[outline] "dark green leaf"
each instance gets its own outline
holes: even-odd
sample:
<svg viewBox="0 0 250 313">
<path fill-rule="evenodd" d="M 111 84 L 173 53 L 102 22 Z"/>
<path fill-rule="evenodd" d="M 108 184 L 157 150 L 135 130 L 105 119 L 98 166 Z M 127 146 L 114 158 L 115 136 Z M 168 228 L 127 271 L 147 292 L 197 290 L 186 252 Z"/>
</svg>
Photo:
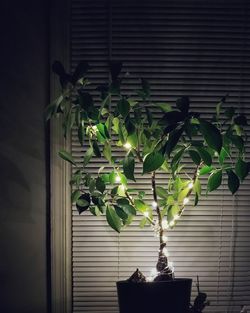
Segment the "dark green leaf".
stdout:
<svg viewBox="0 0 250 313">
<path fill-rule="evenodd" d="M 238 177 L 232 170 L 228 170 L 227 172 L 228 176 L 228 187 L 229 189 L 232 193 L 233 194 L 237 191 L 240 185 L 240 182 Z"/>
<path fill-rule="evenodd" d="M 119 100 L 117 104 L 117 108 L 118 112 L 122 115 L 123 118 L 126 118 L 130 110 L 130 105 L 128 101 L 127 102 L 126 98 L 123 98 Z"/>
<path fill-rule="evenodd" d="M 161 120 L 162 125 L 164 122 L 166 126 L 169 125 L 175 124 L 179 122 L 184 121 L 186 115 L 181 112 L 177 111 L 169 111 L 171 112 L 166 112 Z"/>
<path fill-rule="evenodd" d="M 161 153 L 157 152 L 154 151 L 154 152 L 148 154 L 145 158 L 143 162 L 143 174 L 146 173 L 148 173 L 156 170 L 161 167 L 165 159 L 164 157 Z"/>
<path fill-rule="evenodd" d="M 216 150 L 219 154 L 222 147 L 222 137 L 220 132 L 217 128 L 217 127 L 210 123 L 204 120 L 199 120 L 200 122 L 200 129 L 203 136 L 208 146 L 215 150 Z"/>
<path fill-rule="evenodd" d="M 185 114 L 187 114 L 189 110 L 189 98 L 185 96 L 184 97 L 178 98 L 176 102 L 176 106 L 179 110 Z"/>
<path fill-rule="evenodd" d="M 89 64 L 87 62 L 83 61 L 81 61 L 77 66 L 74 73 L 73 72 L 72 79 L 72 83 L 75 84 L 79 79 L 83 77 L 86 72 L 87 72 L 89 68 Z"/>
<path fill-rule="evenodd" d="M 235 135 L 230 136 L 229 138 L 234 145 L 240 152 L 241 153 L 243 152 L 244 148 L 244 142 L 241 136 Z"/>
<path fill-rule="evenodd" d="M 109 142 L 107 140 L 104 144 L 103 150 L 103 154 L 106 159 L 111 163 L 113 163 L 112 156 L 111 146 Z"/>
<path fill-rule="evenodd" d="M 212 191 L 217 189 L 221 184 L 222 180 L 222 170 L 217 170 L 219 171 L 214 172 L 209 176 L 207 189 L 208 189 L 209 192 L 213 192 Z"/>
<path fill-rule="evenodd" d="M 242 182 L 248 174 L 249 170 L 249 167 L 247 162 L 245 162 L 240 158 L 239 158 L 236 164 L 235 169 L 236 173 L 240 179 Z"/>
<path fill-rule="evenodd" d="M 126 220 L 128 217 L 128 215 L 121 207 L 114 205 L 115 210 L 117 214 L 122 220 Z"/>
<path fill-rule="evenodd" d="M 234 118 L 234 122 L 236 125 L 245 126 L 248 124 L 247 121 L 246 116 L 243 114 L 239 114 L 238 116 Z"/>
<path fill-rule="evenodd" d="M 89 162 L 93 155 L 93 148 L 91 147 L 89 147 L 86 152 L 84 156 L 83 165 L 84 166 L 86 166 Z"/>
<path fill-rule="evenodd" d="M 171 162 L 171 167 L 173 172 L 175 172 L 182 157 L 186 148 L 185 147 L 181 149 L 173 156 L 173 158 Z"/>
<path fill-rule="evenodd" d="M 135 181 L 134 173 L 135 163 L 134 157 L 128 156 L 126 156 L 123 162 L 123 170 L 124 174 L 127 178 L 132 180 Z"/>
<path fill-rule="evenodd" d="M 200 155 L 200 156 L 206 165 L 211 166 L 212 162 L 212 158 L 210 154 L 205 148 L 197 147 L 197 150 Z"/>
<path fill-rule="evenodd" d="M 96 125 L 97 128 L 101 136 L 105 139 L 110 138 L 108 130 L 105 124 L 104 123 L 100 123 Z"/>
<path fill-rule="evenodd" d="M 85 92 L 80 92 L 79 95 L 80 104 L 83 109 L 88 112 L 91 112 L 93 109 L 93 100 L 91 95 L 89 94 L 91 93 Z"/>
<path fill-rule="evenodd" d="M 149 126 L 151 126 L 153 121 L 153 119 L 151 111 L 147 108 L 145 108 L 148 122 Z"/>
<path fill-rule="evenodd" d="M 115 210 L 112 207 L 108 206 L 106 210 L 106 217 L 107 221 L 111 228 L 112 228 L 119 233 L 121 229 L 122 226 L 121 221 Z"/>
<path fill-rule="evenodd" d="M 76 166 L 77 166 L 77 165 L 72 156 L 70 153 L 64 150 L 62 150 L 58 152 L 58 155 L 63 159 L 67 161 Z"/>
<path fill-rule="evenodd" d="M 128 133 L 128 136 L 130 136 L 134 134 L 136 130 L 135 126 L 130 119 L 130 118 L 127 117 L 125 123 L 125 127 Z"/>
<path fill-rule="evenodd" d="M 98 144 L 94 139 L 93 144 L 93 149 L 94 153 L 97 157 L 101 157 L 101 152 L 99 148 Z"/>
<path fill-rule="evenodd" d="M 104 192 L 106 187 L 105 183 L 100 176 L 98 178 L 97 176 L 96 183 L 96 189 L 100 191 L 102 193 Z"/>
<path fill-rule="evenodd" d="M 169 136 L 168 140 L 165 145 L 164 150 L 165 152 L 168 156 L 169 157 L 171 153 L 179 141 L 183 132 L 184 128 L 182 126 L 180 129 L 172 131 Z"/>
<path fill-rule="evenodd" d="M 200 157 L 199 153 L 194 150 L 189 150 L 189 154 L 193 162 L 197 165 L 199 165 L 201 161 L 201 157 Z"/>
<path fill-rule="evenodd" d="M 81 195 L 76 202 L 76 206 L 79 213 L 80 214 L 88 209 L 90 204 L 90 195 L 86 193 L 86 194 Z"/>
<path fill-rule="evenodd" d="M 195 192 L 195 197 L 194 206 L 198 206 L 197 205 L 199 201 L 199 195 L 196 193 Z"/>
<path fill-rule="evenodd" d="M 168 112 L 172 110 L 171 105 L 167 103 L 157 103 L 153 105 L 155 105 L 155 106 L 160 108 L 163 112 Z"/>
</svg>

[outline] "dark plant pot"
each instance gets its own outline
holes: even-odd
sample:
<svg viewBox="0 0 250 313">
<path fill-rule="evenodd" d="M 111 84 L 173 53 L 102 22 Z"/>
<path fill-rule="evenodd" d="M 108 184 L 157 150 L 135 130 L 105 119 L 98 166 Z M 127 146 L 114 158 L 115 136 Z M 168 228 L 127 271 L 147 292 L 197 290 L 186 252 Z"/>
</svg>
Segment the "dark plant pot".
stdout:
<svg viewBox="0 0 250 313">
<path fill-rule="evenodd" d="M 191 279 L 180 278 L 171 281 L 157 282 L 135 283 L 124 281 L 117 282 L 117 286 L 119 305 L 120 313 L 183 313 L 188 313 L 190 301 L 192 281 Z"/>
</svg>

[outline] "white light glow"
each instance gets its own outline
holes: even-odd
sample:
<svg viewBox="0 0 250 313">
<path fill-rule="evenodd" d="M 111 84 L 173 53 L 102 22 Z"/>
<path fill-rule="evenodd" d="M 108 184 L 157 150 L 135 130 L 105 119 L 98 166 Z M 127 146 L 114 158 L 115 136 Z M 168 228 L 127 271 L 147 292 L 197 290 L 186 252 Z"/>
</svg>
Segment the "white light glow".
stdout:
<svg viewBox="0 0 250 313">
<path fill-rule="evenodd" d="M 157 202 L 153 201 L 152 203 L 152 207 L 155 208 L 157 207 Z"/>
<path fill-rule="evenodd" d="M 173 219 L 169 224 L 171 227 L 175 225 L 175 221 Z"/>
<path fill-rule="evenodd" d="M 163 234 L 162 240 L 163 238 L 163 242 L 167 242 L 168 241 L 168 237 L 164 235 Z"/>
<path fill-rule="evenodd" d="M 121 180 L 120 176 L 118 174 L 115 179 L 115 180 L 118 184 Z"/>
<path fill-rule="evenodd" d="M 184 198 L 183 203 L 185 206 L 189 201 L 189 199 L 188 198 Z"/>
<path fill-rule="evenodd" d="M 124 144 L 124 148 L 128 150 L 130 150 L 132 146 L 131 145 L 129 142 L 127 142 Z"/>
<path fill-rule="evenodd" d="M 163 253 L 167 258 L 169 255 L 169 253 L 166 247 L 163 249 Z"/>
<path fill-rule="evenodd" d="M 162 225 L 163 229 L 168 229 L 169 226 L 167 220 L 163 219 L 165 220 L 162 220 Z"/>
<path fill-rule="evenodd" d="M 188 188 L 191 189 L 193 188 L 193 182 L 191 182 L 188 184 Z"/>
<path fill-rule="evenodd" d="M 179 219 L 180 217 L 180 215 L 178 214 L 176 214 L 173 219 L 174 219 L 174 221 Z"/>
<path fill-rule="evenodd" d="M 149 217 L 149 213 L 150 212 L 146 211 L 142 214 L 147 218 Z"/>
</svg>

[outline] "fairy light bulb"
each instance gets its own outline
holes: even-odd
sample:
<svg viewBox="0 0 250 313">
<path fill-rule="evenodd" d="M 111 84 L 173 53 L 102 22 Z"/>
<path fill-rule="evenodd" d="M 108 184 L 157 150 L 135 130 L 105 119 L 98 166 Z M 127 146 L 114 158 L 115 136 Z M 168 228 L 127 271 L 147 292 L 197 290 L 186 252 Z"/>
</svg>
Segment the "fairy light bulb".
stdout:
<svg viewBox="0 0 250 313">
<path fill-rule="evenodd" d="M 167 236 L 163 235 L 162 238 L 163 242 L 167 242 L 168 239 Z"/>
<path fill-rule="evenodd" d="M 185 206 L 189 201 L 189 199 L 188 198 L 184 198 L 183 203 Z"/>
<path fill-rule="evenodd" d="M 169 253 L 166 247 L 164 248 L 163 249 L 163 253 L 167 258 L 169 255 Z"/>
<path fill-rule="evenodd" d="M 194 185 L 193 186 L 193 182 L 191 182 L 188 184 L 188 188 L 191 189 L 192 189 Z"/>
<path fill-rule="evenodd" d="M 163 219 L 165 220 L 162 220 L 162 225 L 163 229 L 168 229 L 168 225 L 169 227 L 167 220 Z"/>
<path fill-rule="evenodd" d="M 155 208 L 157 207 L 157 202 L 155 201 L 152 202 L 152 207 Z"/>
<path fill-rule="evenodd" d="M 116 183 L 119 183 L 121 180 L 120 176 L 118 174 L 115 179 Z"/>
<path fill-rule="evenodd" d="M 172 227 L 175 225 L 175 221 L 173 219 L 172 222 L 171 220 L 169 224 L 171 228 Z"/>
<path fill-rule="evenodd" d="M 130 150 L 132 146 L 131 145 L 129 142 L 127 142 L 124 144 L 124 148 L 128 150 Z"/>
</svg>

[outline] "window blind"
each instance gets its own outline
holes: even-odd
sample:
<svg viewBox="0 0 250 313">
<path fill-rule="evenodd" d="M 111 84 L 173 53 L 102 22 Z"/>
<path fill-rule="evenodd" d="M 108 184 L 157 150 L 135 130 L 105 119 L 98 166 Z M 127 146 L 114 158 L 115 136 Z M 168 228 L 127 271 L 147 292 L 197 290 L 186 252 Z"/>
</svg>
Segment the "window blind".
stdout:
<svg viewBox="0 0 250 313">
<path fill-rule="evenodd" d="M 108 80 L 108 63 L 109 59 L 122 61 L 124 66 L 122 73 L 126 78 L 123 87 L 123 91 L 134 96 L 133 92 L 139 85 L 139 80 L 142 76 L 151 83 L 151 101 L 161 101 L 173 104 L 179 96 L 190 96 L 192 109 L 200 111 L 205 116 L 210 116 L 221 97 L 230 94 L 225 105 L 237 107 L 239 111 L 250 115 L 250 26 L 248 1 L 196 1 L 192 0 L 164 1 L 97 1 L 71 0 L 71 66 L 73 70 L 77 63 L 82 60 L 88 61 L 92 67 L 89 73 L 89 78 L 94 86 Z M 208 198 L 204 196 L 197 207 L 188 208 L 174 230 L 168 232 L 168 247 L 170 258 L 174 263 L 176 277 L 193 277 L 193 298 L 196 294 L 195 281 L 198 274 L 202 291 L 207 293 L 211 304 L 204 312 L 240 312 L 240 305 L 250 305 L 250 213 L 249 202 L 250 179 L 244 182 L 236 196 L 232 197 L 227 190 L 226 180 L 217 191 L 210 194 Z M 138 226 L 139 218 L 119 235 L 109 229 L 104 218 L 97 218 L 86 212 L 79 216 L 74 205 L 72 211 L 72 238 L 73 312 L 118 312 L 115 282 L 129 277 L 138 266 L 147 276 L 155 265 L 158 246 L 157 238 L 153 237 L 151 227 L 140 230 Z M 147 191 L 147 201 L 152 201 L 150 181 L 147 176 L 141 176 L 141 170 L 139 166 L 136 171 L 139 188 Z M 72 136 L 72 153 L 76 160 L 80 158 L 80 150 L 75 132 Z M 87 168 L 93 175 L 104 164 L 97 157 Z M 160 185 L 166 179 L 161 173 L 157 178 Z M 249 143 L 246 150 L 249 156 Z M 108 164 L 105 170 L 109 171 Z M 250 135 L 249 126 L 247 130 Z"/>
</svg>

